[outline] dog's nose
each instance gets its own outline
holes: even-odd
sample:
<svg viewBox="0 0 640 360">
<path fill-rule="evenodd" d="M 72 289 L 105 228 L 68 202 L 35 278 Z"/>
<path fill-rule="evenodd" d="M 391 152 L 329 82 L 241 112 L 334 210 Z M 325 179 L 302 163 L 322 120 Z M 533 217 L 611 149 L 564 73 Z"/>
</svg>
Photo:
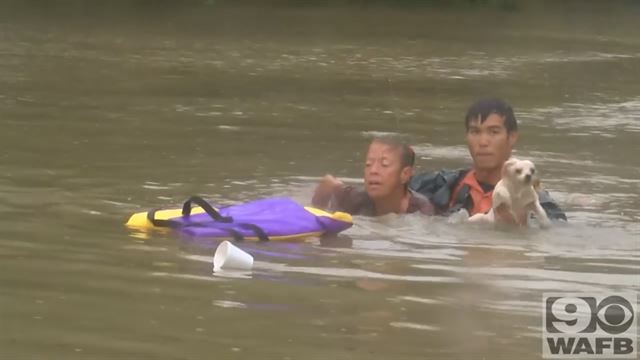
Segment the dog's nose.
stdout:
<svg viewBox="0 0 640 360">
<path fill-rule="evenodd" d="M 532 175 L 531 174 L 527 174 L 525 177 L 525 181 L 528 182 L 530 182 L 532 178 Z"/>
</svg>

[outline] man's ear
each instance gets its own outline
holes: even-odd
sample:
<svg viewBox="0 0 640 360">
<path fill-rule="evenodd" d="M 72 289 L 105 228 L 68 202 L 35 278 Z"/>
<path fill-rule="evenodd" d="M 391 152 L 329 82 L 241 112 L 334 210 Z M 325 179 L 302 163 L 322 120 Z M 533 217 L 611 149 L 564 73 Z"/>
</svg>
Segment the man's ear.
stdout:
<svg viewBox="0 0 640 360">
<path fill-rule="evenodd" d="M 517 142 L 519 135 L 518 130 L 508 133 L 508 141 L 511 148 L 513 148 Z"/>
</svg>

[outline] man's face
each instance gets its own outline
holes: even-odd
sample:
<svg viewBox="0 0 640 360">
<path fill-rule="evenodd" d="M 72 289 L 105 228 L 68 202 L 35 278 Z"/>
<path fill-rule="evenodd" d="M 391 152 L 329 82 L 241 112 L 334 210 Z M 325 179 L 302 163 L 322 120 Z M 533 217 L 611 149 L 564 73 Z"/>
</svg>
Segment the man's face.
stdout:
<svg viewBox="0 0 640 360">
<path fill-rule="evenodd" d="M 474 162 L 474 168 L 478 170 L 491 170 L 500 169 L 505 161 L 510 157 L 512 149 L 517 139 L 517 132 L 508 133 L 504 123 L 504 117 L 497 114 L 490 114 L 482 124 L 479 119 L 471 120 L 466 135 L 469 150 Z"/>
<path fill-rule="evenodd" d="M 412 167 L 406 167 L 402 168 L 401 161 L 401 149 L 392 147 L 392 146 L 377 142 L 372 142 L 369 147 L 364 170 L 365 187 L 368 194 L 372 199 L 387 197 L 395 191 L 402 189 L 411 176 Z"/>
</svg>

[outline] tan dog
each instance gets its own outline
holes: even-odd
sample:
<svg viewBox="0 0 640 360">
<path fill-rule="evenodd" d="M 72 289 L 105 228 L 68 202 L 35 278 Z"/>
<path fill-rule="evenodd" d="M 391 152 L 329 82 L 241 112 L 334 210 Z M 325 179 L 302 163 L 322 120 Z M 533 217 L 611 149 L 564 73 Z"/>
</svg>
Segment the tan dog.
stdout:
<svg viewBox="0 0 640 360">
<path fill-rule="evenodd" d="M 529 215 L 532 211 L 542 227 L 547 227 L 551 224 L 544 210 L 540 204 L 536 188 L 540 186 L 536 176 L 536 171 L 535 166 L 531 161 L 512 158 L 503 164 L 502 173 L 502 178 L 495 186 L 492 197 L 492 209 L 486 214 L 476 214 L 470 217 L 468 221 L 475 222 L 489 222 L 494 223 L 496 219 L 495 211 L 502 206 L 510 213 L 518 224 L 522 226 L 527 225 Z"/>
</svg>

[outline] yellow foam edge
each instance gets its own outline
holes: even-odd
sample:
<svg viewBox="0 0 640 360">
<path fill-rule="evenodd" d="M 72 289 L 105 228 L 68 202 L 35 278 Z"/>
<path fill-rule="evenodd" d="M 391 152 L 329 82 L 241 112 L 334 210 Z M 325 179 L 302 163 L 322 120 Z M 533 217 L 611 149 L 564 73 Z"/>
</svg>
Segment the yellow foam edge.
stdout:
<svg viewBox="0 0 640 360">
<path fill-rule="evenodd" d="M 353 219 L 351 215 L 345 212 L 339 212 L 339 211 L 331 213 L 324 210 L 312 207 L 303 207 L 308 211 L 314 215 L 319 216 L 328 217 L 335 220 L 344 222 L 349 223 L 353 223 Z"/>
<path fill-rule="evenodd" d="M 125 225 L 132 228 L 143 229 L 149 229 L 155 227 L 147 218 L 148 211 L 143 212 L 139 212 L 132 215 L 126 223 Z M 155 218 L 161 220 L 167 220 L 173 218 L 178 217 L 182 215 L 182 209 L 181 208 L 177 209 L 158 210 L 155 214 Z M 200 207 L 195 207 L 191 209 L 191 214 L 203 213 L 205 211 Z"/>
</svg>

